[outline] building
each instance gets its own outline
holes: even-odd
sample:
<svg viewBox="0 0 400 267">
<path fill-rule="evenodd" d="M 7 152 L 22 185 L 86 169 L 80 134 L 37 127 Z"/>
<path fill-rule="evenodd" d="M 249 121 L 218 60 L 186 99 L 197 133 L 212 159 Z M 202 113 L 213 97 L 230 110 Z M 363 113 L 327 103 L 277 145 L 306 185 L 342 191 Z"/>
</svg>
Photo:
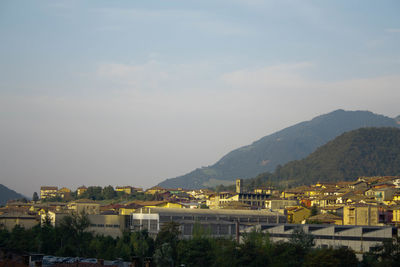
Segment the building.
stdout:
<svg viewBox="0 0 400 267">
<path fill-rule="evenodd" d="M 42 186 L 40 190 L 40 197 L 41 199 L 52 198 L 57 196 L 58 188 L 59 187 L 53 186 Z"/>
<path fill-rule="evenodd" d="M 236 193 L 240 194 L 241 193 L 243 192 L 243 179 L 236 179 Z"/>
<path fill-rule="evenodd" d="M 62 221 L 63 218 L 71 214 L 66 211 L 52 211 L 50 210 L 44 213 L 41 213 L 41 224 L 45 223 L 47 219 L 50 223 L 53 227 L 58 227 Z"/>
<path fill-rule="evenodd" d="M 114 238 L 121 237 L 123 232 L 126 228 L 127 223 L 130 216 L 118 215 L 89 214 L 87 215 L 90 222 L 90 226 L 86 230 L 87 232 L 91 232 L 96 235 L 110 236 Z M 53 227 L 59 226 L 65 216 L 71 216 L 71 212 L 65 212 L 67 211 L 61 212 L 50 211 L 45 214 L 41 214 L 41 223 L 43 223 L 48 219 Z"/>
<path fill-rule="evenodd" d="M 120 192 L 124 192 L 126 194 L 130 195 L 134 192 L 134 188 L 130 186 L 117 186 L 115 189 L 115 191 Z"/>
<path fill-rule="evenodd" d="M 80 199 L 82 200 L 78 200 L 68 203 L 67 208 L 68 206 L 68 209 L 77 213 L 81 213 L 83 212 L 87 214 L 100 214 L 100 204 L 95 202 L 96 201 L 85 199 Z"/>
<path fill-rule="evenodd" d="M 293 223 L 296 224 L 300 223 L 304 220 L 308 218 L 311 214 L 311 210 L 308 209 L 304 207 L 299 206 L 296 206 L 292 207 L 287 207 L 286 209 L 287 215 L 287 219 L 289 223 Z"/>
<path fill-rule="evenodd" d="M 114 238 L 121 237 L 123 232 L 126 228 L 129 216 L 117 215 L 95 215 L 87 215 L 90 222 L 90 227 L 86 230 L 95 234 L 95 235 L 99 235 L 110 236 Z"/>
<path fill-rule="evenodd" d="M 345 206 L 344 205 L 343 212 L 343 225 L 358 225 L 375 226 L 379 226 L 383 225 L 383 222 L 380 222 L 379 217 L 379 210 L 377 206 L 358 204 L 359 205 Z"/>
<path fill-rule="evenodd" d="M 241 229 L 253 225 L 273 223 L 286 223 L 286 218 L 282 213 L 268 211 L 242 210 L 236 210 L 218 209 L 214 210 L 206 209 L 179 209 L 157 208 L 143 208 L 131 214 L 131 220 L 129 224 L 132 231 L 147 229 L 151 235 L 155 236 L 161 228 L 163 224 L 174 221 L 180 225 L 182 237 L 186 238 L 191 237 L 196 226 L 201 227 L 209 231 L 212 236 L 219 236 L 232 237 L 236 236 L 236 230 L 238 226 Z"/>
<path fill-rule="evenodd" d="M 329 213 L 322 213 L 324 214 L 320 214 L 307 218 L 306 222 L 309 223 L 326 224 L 330 224 L 343 225 L 343 221 L 342 217 L 337 216 Z"/>
<path fill-rule="evenodd" d="M 312 224 L 297 225 L 285 224 L 271 224 L 269 225 L 262 225 L 255 228 L 263 232 L 268 233 L 271 241 L 275 242 L 282 241 L 286 242 L 289 241 L 295 229 L 301 229 L 305 234 L 309 234 L 314 237 L 315 247 L 345 247 L 353 249 L 360 260 L 363 253 L 373 250 L 376 246 L 380 245 L 385 241 L 391 241 L 393 238 L 398 236 L 397 228 L 389 226 L 376 227 L 366 226 L 348 226 L 334 225 Z M 255 227 L 249 227 L 242 232 L 252 231 Z"/>
<path fill-rule="evenodd" d="M 265 203 L 265 208 L 273 210 L 282 209 L 284 209 L 289 206 L 295 206 L 299 205 L 298 200 L 294 200 L 276 199 L 272 199 L 270 200 L 266 200 Z"/>
<path fill-rule="evenodd" d="M 83 193 L 87 191 L 87 187 L 85 186 L 80 186 L 82 187 L 78 187 L 77 190 L 77 196 L 79 196 L 83 194 Z"/>
<path fill-rule="evenodd" d="M 9 231 L 10 231 L 17 225 L 18 225 L 26 229 L 29 229 L 39 224 L 40 220 L 38 216 L 25 215 L 19 214 L 21 215 L 11 214 L 2 214 L 4 215 L 0 215 L 0 229 L 5 229 Z"/>
<path fill-rule="evenodd" d="M 65 187 L 64 187 L 60 189 L 59 189 L 57 193 L 57 195 L 64 199 L 70 199 L 71 197 L 71 190 Z"/>
</svg>

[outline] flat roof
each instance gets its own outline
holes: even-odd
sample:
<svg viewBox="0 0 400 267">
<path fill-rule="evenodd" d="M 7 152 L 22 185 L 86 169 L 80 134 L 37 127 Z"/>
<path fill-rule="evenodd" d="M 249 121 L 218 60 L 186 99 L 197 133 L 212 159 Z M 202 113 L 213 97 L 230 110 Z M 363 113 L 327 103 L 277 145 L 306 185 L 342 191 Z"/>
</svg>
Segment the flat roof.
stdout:
<svg viewBox="0 0 400 267">
<path fill-rule="evenodd" d="M 279 215 L 283 216 L 284 215 L 278 212 L 274 212 L 267 210 L 246 210 L 224 209 L 188 209 L 182 208 L 184 209 L 176 208 L 144 208 L 142 209 L 138 209 L 136 213 L 140 213 L 141 210 L 143 211 L 141 213 L 149 213 L 149 209 L 151 214 L 152 213 L 170 213 L 193 214 L 216 215 L 253 215 L 262 216 L 275 215 Z"/>
</svg>

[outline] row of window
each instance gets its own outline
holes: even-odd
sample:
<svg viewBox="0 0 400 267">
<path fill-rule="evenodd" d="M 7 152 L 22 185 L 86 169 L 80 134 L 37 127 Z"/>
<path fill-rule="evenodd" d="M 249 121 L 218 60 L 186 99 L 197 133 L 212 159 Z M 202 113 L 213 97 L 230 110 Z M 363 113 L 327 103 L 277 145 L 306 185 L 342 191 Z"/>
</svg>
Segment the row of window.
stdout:
<svg viewBox="0 0 400 267">
<path fill-rule="evenodd" d="M 103 227 L 110 228 L 118 228 L 121 226 L 117 224 L 92 224 L 89 226 L 94 227 L 100 227 L 105 228 Z"/>
<path fill-rule="evenodd" d="M 160 222 L 174 221 L 178 222 L 183 220 L 184 221 L 226 221 L 235 222 L 238 220 L 241 222 L 258 222 L 277 223 L 277 217 L 275 216 L 251 216 L 247 217 L 225 216 L 218 216 L 220 217 L 214 216 L 160 216 Z M 280 221 L 278 222 L 283 222 L 285 221 L 283 216 L 279 216 L 278 220 Z"/>
</svg>

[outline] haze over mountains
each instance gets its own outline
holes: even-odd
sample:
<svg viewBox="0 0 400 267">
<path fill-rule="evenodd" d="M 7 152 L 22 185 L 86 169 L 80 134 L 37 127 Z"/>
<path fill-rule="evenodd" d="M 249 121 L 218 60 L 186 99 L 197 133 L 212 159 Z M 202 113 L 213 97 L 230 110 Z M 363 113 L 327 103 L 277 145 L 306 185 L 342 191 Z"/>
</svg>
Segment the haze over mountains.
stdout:
<svg viewBox="0 0 400 267">
<path fill-rule="evenodd" d="M 230 183 L 237 178 L 249 178 L 254 177 L 263 172 L 273 172 L 278 165 L 282 165 L 290 161 L 302 159 L 329 141 L 342 134 L 349 131 L 364 127 L 399 127 L 398 118 L 394 119 L 367 111 L 351 111 L 337 110 L 330 113 L 319 116 L 309 121 L 302 122 L 262 138 L 247 146 L 242 147 L 232 151 L 223 157 L 214 165 L 197 169 L 185 175 L 174 178 L 168 179 L 160 183 L 159 186 L 166 187 L 201 188 L 226 183 Z"/>
<path fill-rule="evenodd" d="M 12 190 L 1 184 L 0 185 L 0 205 L 5 205 L 8 200 L 25 198 L 26 197 L 18 193 L 13 190 Z"/>
<path fill-rule="evenodd" d="M 319 182 L 354 181 L 357 177 L 364 176 L 400 176 L 400 129 L 391 127 L 382 127 L 378 128 L 372 127 L 370 128 L 362 128 L 345 133 L 337 137 L 333 140 L 322 146 L 305 158 L 301 160 L 292 161 L 282 166 L 277 167 L 274 173 L 263 173 L 252 179 L 246 180 L 246 183 L 251 187 L 255 187 L 272 182 L 276 185 L 280 185 L 285 188 L 300 185 L 308 185 Z"/>
</svg>

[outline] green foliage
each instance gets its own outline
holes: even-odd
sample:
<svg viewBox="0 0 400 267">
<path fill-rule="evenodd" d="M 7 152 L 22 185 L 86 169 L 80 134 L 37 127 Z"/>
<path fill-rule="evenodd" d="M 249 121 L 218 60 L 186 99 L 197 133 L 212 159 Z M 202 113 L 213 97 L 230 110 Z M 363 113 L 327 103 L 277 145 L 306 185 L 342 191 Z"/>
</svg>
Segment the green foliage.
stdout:
<svg viewBox="0 0 400 267">
<path fill-rule="evenodd" d="M 318 215 L 318 209 L 316 205 L 313 205 L 311 209 L 311 215 L 309 216 L 313 216 Z"/>
<path fill-rule="evenodd" d="M 105 199 L 112 199 L 116 197 L 117 196 L 116 192 L 112 186 L 110 185 L 105 187 L 104 187 L 102 191 L 102 197 Z"/>
<path fill-rule="evenodd" d="M 183 264 L 188 267 L 193 266 L 211 266 L 214 261 L 214 257 L 212 245 L 212 241 L 208 238 L 204 237 L 198 237 L 193 239 L 185 240 L 181 240 L 178 245 L 178 257 L 179 263 Z"/>
<path fill-rule="evenodd" d="M 99 186 L 89 186 L 86 191 L 82 194 L 81 193 L 80 198 L 83 198 L 95 200 L 102 200 L 104 199 L 103 192 L 102 188 Z"/>
<path fill-rule="evenodd" d="M 243 235 L 242 241 L 238 244 L 235 240 L 226 238 L 213 238 L 209 235 L 203 233 L 190 239 L 181 239 L 179 227 L 176 223 L 165 224 L 154 241 L 146 230 L 135 232 L 124 232 L 121 237 L 115 238 L 108 236 L 95 236 L 89 232 L 85 231 L 87 223 L 85 218 L 81 216 L 70 216 L 62 226 L 55 228 L 49 223 L 27 229 L 17 226 L 11 231 L 0 230 L 0 246 L 23 252 L 39 252 L 50 255 L 91 257 L 112 260 L 119 258 L 129 261 L 133 258 L 137 258 L 141 267 L 144 263 L 145 258 L 151 257 L 155 266 L 198 266 L 205 267 L 278 266 L 356 266 L 358 262 L 353 251 L 345 248 L 312 248 L 313 240 L 310 236 L 299 230 L 294 231 L 292 238 L 289 242 L 271 243 L 268 234 L 254 231 Z M 397 239 L 379 246 L 376 250 L 365 255 L 362 266 L 396 266 L 400 260 L 400 247 Z"/>
<path fill-rule="evenodd" d="M 353 251 L 347 248 L 336 248 L 338 249 L 330 248 L 316 249 L 309 252 L 305 258 L 305 261 L 303 266 L 308 267 L 318 267 L 322 266 L 331 267 L 350 267 L 354 266 L 354 267 L 358 266 L 358 261 Z"/>
<path fill-rule="evenodd" d="M 38 196 L 37 192 L 34 192 L 32 198 L 32 200 L 36 202 L 37 201 L 39 200 L 39 196 Z"/>
<path fill-rule="evenodd" d="M 266 186 L 272 182 L 285 188 L 289 187 L 318 182 L 328 182 L 352 180 L 356 177 L 365 176 L 371 176 L 400 175 L 400 132 L 399 128 L 363 128 L 345 133 L 317 149 L 317 150 L 304 159 L 292 161 L 282 166 L 278 165 L 274 173 L 263 173 L 254 178 L 245 180 L 246 189 L 253 189 L 258 186 Z"/>
<path fill-rule="evenodd" d="M 382 244 L 377 246 L 369 252 L 363 255 L 363 259 L 362 264 L 364 266 L 378 267 L 389 266 L 400 266 L 400 238 L 398 237 L 388 241 L 386 241 Z"/>
<path fill-rule="evenodd" d="M 314 238 L 312 235 L 305 233 L 303 229 L 301 228 L 298 228 L 294 229 L 290 239 L 289 242 L 291 244 L 296 247 L 299 247 L 305 251 L 307 251 L 311 249 L 314 245 Z"/>
</svg>

